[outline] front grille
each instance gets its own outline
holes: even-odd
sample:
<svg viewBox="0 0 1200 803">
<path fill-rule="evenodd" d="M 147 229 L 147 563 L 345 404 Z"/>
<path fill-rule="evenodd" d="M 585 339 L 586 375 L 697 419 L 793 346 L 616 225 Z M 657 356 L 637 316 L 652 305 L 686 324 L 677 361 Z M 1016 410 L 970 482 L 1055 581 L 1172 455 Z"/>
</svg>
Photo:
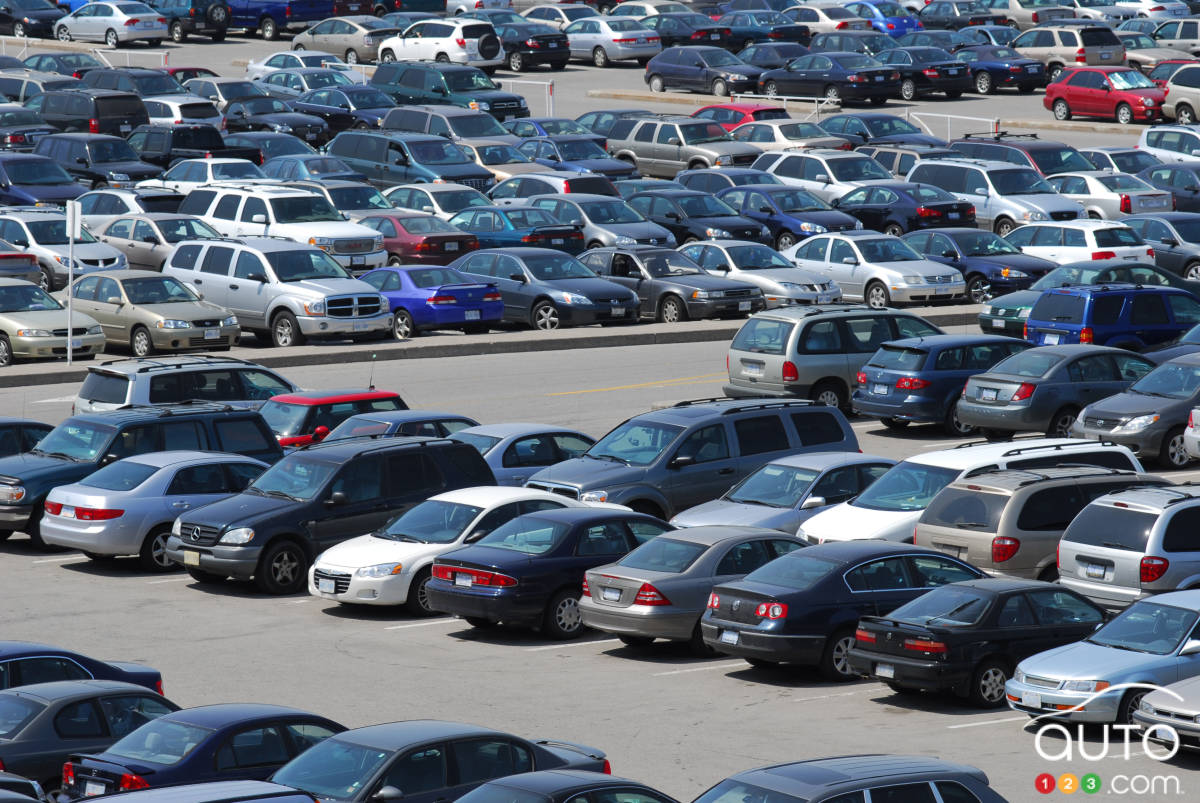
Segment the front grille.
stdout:
<svg viewBox="0 0 1200 803">
<path fill-rule="evenodd" d="M 578 499 L 579 494 L 578 489 L 565 486 L 561 486 L 542 483 L 528 482 L 526 487 L 534 488 L 574 499 Z"/>
<path fill-rule="evenodd" d="M 1060 681 L 1052 679 L 1035 676 L 1025 675 L 1025 682 L 1029 685 L 1043 688 L 1056 689 L 1060 686 Z"/>
<path fill-rule="evenodd" d="M 219 319 L 204 319 L 202 320 L 195 320 L 191 322 L 193 327 L 199 328 L 218 327 L 222 324 Z"/>
<path fill-rule="evenodd" d="M 371 252 L 374 248 L 374 239 L 362 238 L 357 239 L 339 239 L 334 241 L 333 246 L 334 253 L 346 253 L 350 254 L 367 253 Z"/>
<path fill-rule="evenodd" d="M 664 238 L 643 238 L 635 240 L 637 243 L 642 244 L 656 245 L 661 243 L 665 245 L 668 241 Z"/>
<path fill-rule="evenodd" d="M 87 330 L 86 327 L 74 327 L 71 331 L 71 335 L 76 336 L 80 336 L 86 334 Z M 54 337 L 66 337 L 69 331 L 65 328 L 51 330 Z"/>
<path fill-rule="evenodd" d="M 515 109 L 520 108 L 520 103 L 517 101 L 498 101 L 491 103 L 490 108 L 494 110 L 498 110 Z"/>
<path fill-rule="evenodd" d="M 181 523 L 180 538 L 184 545 L 211 545 L 216 543 L 220 536 L 220 527 L 201 524 Z"/>
<path fill-rule="evenodd" d="M 460 179 L 455 182 L 461 184 L 483 192 L 490 188 L 492 181 L 491 179 Z"/>
<path fill-rule="evenodd" d="M 318 581 L 323 579 L 328 580 L 333 580 L 335 593 L 340 594 L 347 593 L 350 582 L 351 576 L 347 573 L 334 572 L 318 568 L 314 570 L 314 579 Z"/>
<path fill-rule="evenodd" d="M 929 283 L 952 283 L 955 279 L 955 274 L 940 274 L 929 277 Z"/>
<path fill-rule="evenodd" d="M 108 267 L 117 264 L 117 257 L 111 258 L 81 259 L 78 261 L 87 266 L 97 268 Z"/>
<path fill-rule="evenodd" d="M 1076 212 L 1071 211 L 1061 211 L 1057 212 L 1051 212 L 1050 216 L 1052 220 L 1060 221 L 1067 220 L 1072 220 L 1077 218 Z"/>
<path fill-rule="evenodd" d="M 725 290 L 723 294 L 724 298 L 734 298 L 749 297 L 753 295 L 755 291 L 749 288 L 744 289 L 739 289 Z"/>
<path fill-rule="evenodd" d="M 223 347 L 229 344 L 228 338 L 211 339 L 207 339 L 203 337 L 191 337 L 188 341 L 188 346 L 194 348 L 200 348 L 214 346 L 219 347 Z"/>
<path fill-rule="evenodd" d="M 733 164 L 739 166 L 749 166 L 757 159 L 757 155 L 753 154 L 748 154 L 746 155 L 738 155 L 733 157 Z"/>
<path fill-rule="evenodd" d="M 1123 422 L 1121 418 L 1102 418 L 1091 416 L 1084 417 L 1084 424 L 1087 428 L 1110 431 Z"/>
<path fill-rule="evenodd" d="M 326 299 L 326 305 L 327 315 L 331 317 L 349 318 L 374 316 L 380 312 L 380 300 L 378 296 L 339 296 Z"/>
</svg>

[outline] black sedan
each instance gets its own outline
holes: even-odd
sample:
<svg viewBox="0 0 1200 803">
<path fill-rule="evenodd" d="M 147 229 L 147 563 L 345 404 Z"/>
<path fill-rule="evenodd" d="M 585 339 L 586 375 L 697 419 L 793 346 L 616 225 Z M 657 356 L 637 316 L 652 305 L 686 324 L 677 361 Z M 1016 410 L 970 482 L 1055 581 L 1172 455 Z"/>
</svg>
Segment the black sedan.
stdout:
<svg viewBox="0 0 1200 803">
<path fill-rule="evenodd" d="M 432 720 L 410 720 L 357 728 L 327 739 L 289 762 L 271 777 L 273 782 L 299 789 L 322 801 L 385 802 L 403 798 L 406 803 L 429 803 L 452 800 L 493 779 L 546 769 L 569 769 L 609 772 L 610 768 L 604 753 L 594 748 L 557 740 L 528 740 L 507 733 L 461 723 Z"/>
<path fill-rule="evenodd" d="M 897 47 L 895 39 L 888 35 L 872 30 L 863 31 L 840 31 L 816 34 L 808 44 L 811 52 L 854 52 L 877 57 L 882 53 Z"/>
<path fill-rule="evenodd" d="M 933 0 L 918 11 L 917 17 L 926 29 L 958 30 L 969 26 L 986 25 L 1005 25 L 1008 21 L 1005 16 L 993 13 L 991 9 L 970 0 Z"/>
<path fill-rule="evenodd" d="M 291 155 L 311 155 L 317 152 L 312 147 L 292 134 L 280 133 L 272 131 L 247 131 L 242 133 L 225 135 L 224 140 L 227 147 L 248 148 L 255 148 L 259 150 L 264 161 L 275 157 Z"/>
<path fill-rule="evenodd" d="M 998 707 L 1005 703 L 1005 684 L 1016 665 L 1032 654 L 1081 640 L 1107 619 L 1103 610 L 1076 592 L 1056 584 L 1020 579 L 986 579 L 949 584 L 933 590 L 885 616 L 868 616 L 861 618 L 847 662 L 854 673 L 881 680 L 898 693 L 913 690 L 950 691 L 980 707 Z"/>
<path fill-rule="evenodd" d="M 858 53 L 812 53 L 792 60 L 785 68 L 763 72 L 758 78 L 759 93 L 771 96 L 784 95 L 813 97 L 821 96 L 831 100 L 867 100 L 879 106 L 899 92 L 900 74 L 871 57 Z"/>
<path fill-rule="evenodd" d="M 738 57 L 746 63 L 766 69 L 776 69 L 784 67 L 791 60 L 810 53 L 808 48 L 798 43 L 788 42 L 773 43 L 764 42 L 749 45 L 737 53 Z"/>
<path fill-rule="evenodd" d="M 588 800 L 603 803 L 675 803 L 673 798 L 657 790 L 634 781 L 608 774 L 579 770 L 548 770 L 514 775 L 486 783 L 458 799 L 457 803 L 513 803 L 520 800 L 529 803 L 581 803 Z"/>
<path fill-rule="evenodd" d="M 738 239 L 768 243 L 772 242 L 769 232 L 759 223 L 742 216 L 722 201 L 705 192 L 685 189 L 673 190 L 654 190 L 633 195 L 628 199 L 628 204 L 648 219 L 668 229 L 680 244 L 701 240 L 720 239 Z"/>
<path fill-rule="evenodd" d="M 673 12 L 649 16 L 641 20 L 642 25 L 658 33 L 663 48 L 684 45 L 712 44 L 717 46 L 733 49 L 735 44 L 731 39 L 732 32 L 728 27 L 714 22 L 710 17 L 696 13 Z M 741 44 L 743 40 L 738 40 L 737 44 Z"/>
<path fill-rule="evenodd" d="M 6 770 L 40 782 L 46 790 L 58 788 L 63 764 L 72 752 L 103 750 L 144 723 L 179 709 L 174 703 L 142 686 L 118 681 L 100 680 L 78 680 L 36 684 L 0 692 L 0 738 L 3 742 L 3 763 Z"/>
<path fill-rule="evenodd" d="M 719 96 L 750 92 L 757 86 L 762 69 L 743 62 L 727 50 L 720 47 L 689 45 L 666 49 L 653 57 L 647 65 L 644 80 L 652 91 L 659 92 L 674 88 L 699 91 Z"/>
<path fill-rule="evenodd" d="M 855 145 L 874 144 L 945 146 L 946 142 L 923 132 L 920 128 L 900 117 L 891 114 L 876 112 L 872 113 L 851 113 L 831 115 L 820 122 L 821 128 L 831 134 L 848 139 Z"/>
<path fill-rule="evenodd" d="M 782 663 L 816 665 L 828 680 L 849 680 L 856 676 L 847 663 L 848 650 L 853 646 L 857 621 L 864 615 L 885 615 L 936 586 L 984 577 L 977 568 L 937 552 L 903 544 L 866 540 L 823 543 L 776 558 L 739 581 L 715 586 L 701 624 L 704 642 L 719 652 L 741 657 L 758 668 Z"/>
<path fill-rule="evenodd" d="M 901 75 L 900 98 L 910 101 L 933 92 L 943 92 L 948 99 L 955 99 L 971 88 L 972 80 L 970 71 L 963 63 L 941 48 L 912 47 L 889 50 L 879 56 L 880 61 L 897 69 Z"/>
<path fill-rule="evenodd" d="M 962 201 L 952 194 L 932 185 L 899 181 L 874 184 L 853 190 L 832 203 L 834 207 L 860 220 L 866 228 L 897 236 L 914 230 L 952 226 L 971 226 L 975 224 L 975 208 L 970 202 Z"/>
<path fill-rule="evenodd" d="M 265 131 L 290 134 L 310 144 L 322 144 L 330 138 L 330 127 L 318 116 L 296 112 L 289 103 L 272 97 L 250 96 L 230 101 L 225 110 L 226 129 L 230 133 L 253 131 Z"/>
<path fill-rule="evenodd" d="M 56 133 L 57 129 L 45 123 L 37 112 L 15 104 L 1 104 L 0 109 L 0 149 L 16 151 L 31 151 L 37 140 L 46 135 Z"/>
<path fill-rule="evenodd" d="M 979 42 L 955 30 L 917 30 L 897 38 L 897 44 L 902 47 L 935 47 L 953 53 L 964 47 L 978 45 Z"/>
<path fill-rule="evenodd" d="M 533 66 L 545 65 L 555 70 L 565 69 L 569 56 L 568 37 L 560 31 L 547 25 L 530 22 L 497 24 L 495 30 L 501 41 L 505 55 L 506 65 L 510 71 L 519 72 Z"/>
<path fill-rule="evenodd" d="M 540 512 L 518 517 L 490 532 L 476 543 L 448 551 L 435 560 L 427 590 L 431 609 L 461 616 L 474 627 L 488 627 L 500 622 L 540 627 L 543 635 L 556 639 L 576 638 L 583 630 L 578 603 L 586 570 L 613 562 L 642 543 L 670 529 L 666 523 L 647 515 L 610 509 L 570 508 Z"/>
<path fill-rule="evenodd" d="M 1024 253 L 993 232 L 972 228 L 949 227 L 927 232 L 914 232 L 902 238 L 915 250 L 929 259 L 949 265 L 959 270 L 966 281 L 966 294 L 972 303 L 984 303 L 991 298 L 1026 289 L 1035 281 L 1057 267 L 1057 263 Z"/>
<path fill-rule="evenodd" d="M 8 34 L 19 38 L 52 38 L 54 24 L 67 13 L 49 0 L 6 0 L 0 7 L 0 33 Z"/>
<path fill-rule="evenodd" d="M 334 133 L 351 127 L 372 128 L 379 126 L 382 119 L 396 105 L 390 96 L 374 87 L 373 86 L 327 87 L 306 92 L 291 101 L 292 108 L 297 112 L 322 118 Z"/>
<path fill-rule="evenodd" d="M 6 688 L 64 680 L 102 679 L 124 681 L 148 688 L 159 694 L 163 693 L 161 674 L 156 670 L 140 664 L 126 662 L 102 661 L 60 648 L 38 643 L 13 641 L 0 641 L 0 687 Z"/>
<path fill-rule="evenodd" d="M 580 260 L 602 277 L 631 288 L 640 298 L 642 316 L 665 322 L 716 317 L 744 317 L 765 307 L 765 300 L 760 290 L 755 286 L 709 274 L 686 256 L 672 249 L 652 247 L 608 247 L 594 249 L 582 255 Z"/>
</svg>

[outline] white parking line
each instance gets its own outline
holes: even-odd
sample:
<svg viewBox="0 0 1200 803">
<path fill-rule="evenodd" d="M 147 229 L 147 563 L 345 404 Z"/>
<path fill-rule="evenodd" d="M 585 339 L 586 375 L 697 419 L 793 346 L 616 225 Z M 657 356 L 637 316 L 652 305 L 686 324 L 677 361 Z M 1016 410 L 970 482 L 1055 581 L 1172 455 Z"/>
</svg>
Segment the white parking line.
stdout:
<svg viewBox="0 0 1200 803">
<path fill-rule="evenodd" d="M 818 700 L 837 698 L 852 696 L 864 693 L 864 691 L 852 691 L 848 692 L 837 693 L 797 698 L 793 698 L 793 702 L 804 702 Z"/>
<path fill-rule="evenodd" d="M 440 618 L 414 623 L 410 623 L 390 626 L 383 628 L 386 630 L 394 630 L 429 626 L 448 623 L 458 621 L 453 618 Z"/>
<path fill-rule="evenodd" d="M 1019 716 L 1000 719 L 966 723 L 947 726 L 948 729 L 958 729 L 985 726 L 1004 723 L 1025 721 L 1030 718 L 1024 716 Z"/>
<path fill-rule="evenodd" d="M 311 598 L 302 598 L 304 599 L 290 600 L 286 601 L 285 604 L 303 604 L 309 602 Z"/>
<path fill-rule="evenodd" d="M 148 581 L 147 584 L 151 585 L 168 583 L 179 582 L 188 582 L 193 578 L 189 577 L 177 577 L 162 579 Z"/>
<path fill-rule="evenodd" d="M 739 667 L 747 668 L 749 665 L 743 661 L 731 661 L 684 669 L 663 672 L 653 673 L 653 677 L 673 676 L 674 675 L 704 671 L 728 669 Z"/>
<path fill-rule="evenodd" d="M 617 642 L 617 638 L 605 639 L 590 641 L 582 641 L 565 644 L 554 644 L 524 649 L 529 652 L 554 650 L 572 647 L 584 646 Z"/>
<path fill-rule="evenodd" d="M 71 555 L 63 556 L 33 560 L 32 564 L 57 563 L 77 559 L 83 557 L 78 554 L 73 554 Z"/>
<path fill-rule="evenodd" d="M 53 403 L 61 403 L 74 401 L 76 397 L 72 395 L 60 397 L 35 400 L 31 403 L 38 403 L 42 404 Z"/>
</svg>

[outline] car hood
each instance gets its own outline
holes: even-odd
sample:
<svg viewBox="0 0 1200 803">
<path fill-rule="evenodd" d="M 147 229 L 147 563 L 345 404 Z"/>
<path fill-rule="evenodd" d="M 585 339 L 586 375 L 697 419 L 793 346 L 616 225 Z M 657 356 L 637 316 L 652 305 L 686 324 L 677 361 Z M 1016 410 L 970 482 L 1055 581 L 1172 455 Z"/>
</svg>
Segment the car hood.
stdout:
<svg viewBox="0 0 1200 803">
<path fill-rule="evenodd" d="M 747 218 L 737 215 L 716 215 L 714 216 L 692 216 L 690 220 L 708 227 L 720 228 L 728 230 L 750 228 L 760 232 L 760 224 Z"/>
<path fill-rule="evenodd" d="M 501 90 L 477 89 L 473 90 L 451 93 L 451 98 L 454 103 L 459 99 L 472 99 L 490 103 L 502 102 L 520 104 L 524 97 L 520 95 Z M 491 136 L 487 139 L 496 139 Z"/>
<path fill-rule="evenodd" d="M 594 157 L 596 158 L 566 160 L 562 164 L 596 171 L 609 170 L 631 170 L 632 167 L 629 162 L 606 157 Z"/>
<path fill-rule="evenodd" d="M 304 288 L 317 295 L 352 294 L 378 294 L 377 290 L 370 285 L 358 279 L 340 278 L 329 278 L 325 279 L 315 279 L 286 283 L 287 288 Z"/>
<path fill-rule="evenodd" d="M 213 317 L 219 320 L 224 319 L 229 313 L 221 306 L 205 301 L 198 302 L 185 302 L 150 304 L 139 305 L 134 307 L 134 311 L 139 311 L 167 319 L 178 319 L 191 320 L 197 317 Z"/>
<path fill-rule="evenodd" d="M 1168 414 L 1171 408 L 1183 405 L 1190 409 L 1192 402 L 1188 399 L 1169 399 L 1127 391 L 1111 395 L 1086 407 L 1089 418 L 1130 418 L 1157 413 Z"/>
<path fill-rule="evenodd" d="M 1039 291 L 1023 290 L 1003 295 L 988 302 L 987 305 L 994 308 L 1015 309 L 1030 309 L 1043 294 Z"/>
<path fill-rule="evenodd" d="M 0 459 L 0 480 L 7 478 L 16 479 L 22 484 L 42 478 L 54 478 L 64 481 L 55 484 L 63 484 L 81 479 L 95 470 L 96 465 L 92 463 L 81 463 L 59 458 L 29 453 L 10 456 Z M 72 479 L 66 479 L 66 475 L 73 475 Z"/>
<path fill-rule="evenodd" d="M 757 78 L 765 71 L 763 68 L 751 65 L 732 65 L 709 69 L 719 74 L 747 78 Z"/>
<path fill-rule="evenodd" d="M 784 268 L 760 270 L 738 272 L 735 280 L 752 282 L 757 279 L 780 284 L 784 283 L 809 284 L 823 284 L 828 280 L 818 273 L 801 268 L 788 269 Z"/>
<path fill-rule="evenodd" d="M 688 509 L 678 514 L 671 520 L 671 524 L 678 527 L 688 527 L 710 525 L 728 525 L 761 527 L 791 531 L 797 518 L 797 512 L 790 508 L 775 508 L 741 503 L 718 499 Z"/>
<path fill-rule="evenodd" d="M 219 529 L 235 525 L 244 526 L 285 511 L 300 515 L 299 507 L 310 502 L 296 502 L 292 500 L 246 493 L 241 493 L 206 505 L 182 516 L 184 532 L 189 525 L 202 523 Z"/>
<path fill-rule="evenodd" d="M 96 172 L 111 174 L 118 173 L 126 174 L 132 179 L 152 178 L 163 172 L 161 168 L 139 160 L 108 162 L 93 164 L 90 169 Z"/>
<path fill-rule="evenodd" d="M 1200 714 L 1200 677 L 1193 677 L 1172 684 L 1168 687 L 1169 691 L 1157 690 L 1147 694 L 1143 701 L 1156 708 L 1182 713 L 1192 716 Z"/>
<path fill-rule="evenodd" d="M 34 198 L 41 201 L 62 201 L 75 199 L 86 191 L 84 187 L 76 183 L 67 183 L 69 184 L 43 185 L 14 184 L 13 187 Z"/>
<path fill-rule="evenodd" d="M 634 238 L 667 238 L 671 235 L 667 230 L 658 224 L 651 221 L 628 223 L 591 223 L 590 225 L 618 235 L 626 235 Z M 666 239 L 662 242 L 667 243 Z"/>
<path fill-rule="evenodd" d="M 914 525 L 924 510 L 896 511 L 885 511 L 853 506 L 848 503 L 842 503 L 811 518 L 802 525 L 803 533 L 811 540 L 818 543 L 826 541 L 843 541 L 869 539 L 879 539 L 891 541 L 902 541 L 911 537 Z"/>
<path fill-rule="evenodd" d="M 1157 61 L 1183 59 L 1192 59 L 1191 55 L 1183 51 L 1171 48 L 1156 47 L 1156 48 L 1137 49 L 1126 52 L 1130 55 L 1136 55 L 1149 57 Z"/>
<path fill-rule="evenodd" d="M 1051 649 L 1028 658 L 1020 663 L 1020 669 L 1028 674 L 1059 680 L 1075 680 L 1102 679 L 1113 685 L 1126 681 L 1129 673 L 1147 671 L 1156 663 L 1174 661 L 1174 656 L 1159 656 L 1108 647 L 1088 642 L 1080 641 Z"/>
<path fill-rule="evenodd" d="M 614 282 L 598 278 L 577 278 L 538 282 L 539 287 L 584 295 L 590 299 L 605 299 L 618 298 L 631 299 L 635 297 L 632 291 Z"/>
<path fill-rule="evenodd" d="M 821 211 L 814 211 L 780 212 L 781 215 L 801 221 L 814 223 L 822 226 L 830 230 L 844 230 L 857 228 L 857 219 L 847 213 L 835 210 Z"/>
<path fill-rule="evenodd" d="M 74 250 L 74 256 L 75 260 L 99 259 L 109 259 L 122 255 L 119 251 L 112 246 L 102 242 L 93 243 L 76 243 Z M 44 250 L 64 256 L 68 255 L 70 249 L 68 244 L 39 246 Z"/>
<path fill-rule="evenodd" d="M 657 277 L 658 281 L 683 287 L 707 290 L 738 290 L 747 288 L 747 283 L 738 279 L 732 280 L 704 273 Z"/>
<path fill-rule="evenodd" d="M 418 163 L 421 167 L 444 179 L 480 179 L 487 180 L 493 178 L 492 174 L 487 170 L 474 162 L 460 164 L 436 165 L 426 165 Z"/>
<path fill-rule="evenodd" d="M 68 313 L 65 309 L 35 310 L 19 311 L 7 313 L 0 313 L 0 321 L 11 322 L 18 327 L 57 329 L 65 329 L 68 324 Z M 92 318 L 76 310 L 71 322 L 74 328 L 97 326 L 97 322 Z"/>
<path fill-rule="evenodd" d="M 1009 255 L 986 256 L 970 256 L 963 259 L 964 263 L 980 263 L 1013 268 L 1039 276 L 1057 267 L 1058 263 L 1035 256 L 1024 254 L 1007 254 Z"/>
<path fill-rule="evenodd" d="M 607 486 L 628 484 L 640 480 L 646 473 L 646 467 L 630 466 L 611 460 L 582 457 L 567 460 L 541 470 L 532 476 L 528 483 L 544 482 L 569 485 L 584 490 Z"/>
<path fill-rule="evenodd" d="M 459 545 L 455 543 L 443 544 L 434 544 L 400 541 L 368 535 L 363 535 L 333 546 L 320 555 L 317 562 L 321 565 L 352 569 L 386 563 L 396 562 L 404 564 L 427 557 L 440 554 Z"/>
<path fill-rule="evenodd" d="M 1040 194 L 1034 194 L 1028 195 L 1018 194 L 1001 196 L 1005 200 L 1017 205 L 1044 212 L 1056 212 L 1075 211 L 1079 217 L 1086 217 L 1082 205 L 1058 195 Z"/>
</svg>

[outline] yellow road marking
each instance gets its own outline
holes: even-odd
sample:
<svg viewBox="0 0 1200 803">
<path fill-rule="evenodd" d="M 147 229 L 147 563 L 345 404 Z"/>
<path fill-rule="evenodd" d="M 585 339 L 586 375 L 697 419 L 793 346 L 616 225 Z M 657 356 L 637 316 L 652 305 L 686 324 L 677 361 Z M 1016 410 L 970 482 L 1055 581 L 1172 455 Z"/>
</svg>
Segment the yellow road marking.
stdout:
<svg viewBox="0 0 1200 803">
<path fill-rule="evenodd" d="M 621 390 L 682 385 L 695 384 L 704 384 L 716 377 L 726 377 L 726 372 L 715 373 L 670 379 L 601 388 L 567 391 L 548 393 L 547 396 L 559 396 L 606 392 Z"/>
</svg>

